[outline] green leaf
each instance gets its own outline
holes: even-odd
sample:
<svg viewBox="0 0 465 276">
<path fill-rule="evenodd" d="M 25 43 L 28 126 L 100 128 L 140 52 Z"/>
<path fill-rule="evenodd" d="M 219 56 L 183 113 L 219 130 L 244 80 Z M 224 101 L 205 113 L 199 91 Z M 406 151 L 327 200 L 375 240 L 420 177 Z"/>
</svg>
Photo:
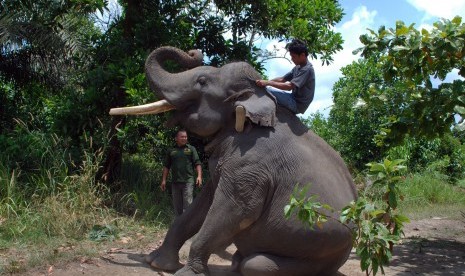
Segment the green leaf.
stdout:
<svg viewBox="0 0 465 276">
<path fill-rule="evenodd" d="M 290 202 L 291 205 L 297 205 L 298 203 L 297 199 L 293 197 L 291 197 Z"/>
<path fill-rule="evenodd" d="M 284 208 L 284 213 L 286 217 L 289 217 L 290 216 L 291 206 L 292 205 L 286 205 Z"/>
<path fill-rule="evenodd" d="M 379 163 L 373 163 L 375 164 L 371 164 L 370 171 L 371 172 L 384 172 L 385 170 L 385 169 L 384 165 L 383 165 Z"/>
<path fill-rule="evenodd" d="M 375 218 L 382 214 L 383 214 L 387 213 L 383 210 L 375 210 L 370 212 L 371 217 Z"/>
<path fill-rule="evenodd" d="M 397 207 L 397 197 L 395 193 L 393 192 L 389 192 L 388 196 L 388 200 L 389 204 L 391 207 L 391 208 L 396 209 Z"/>
<path fill-rule="evenodd" d="M 367 271 L 370 266 L 370 260 L 369 258 L 365 258 L 361 257 L 361 263 L 360 261 L 361 266 L 361 270 L 363 271 Z"/>
<path fill-rule="evenodd" d="M 390 181 L 393 182 L 397 182 L 402 180 L 402 177 L 400 176 L 393 176 L 395 177 L 391 177 Z"/>
<path fill-rule="evenodd" d="M 411 49 L 405 46 L 402 46 L 398 45 L 396 46 L 395 46 L 391 49 L 394 51 L 404 51 L 409 50 Z"/>
<path fill-rule="evenodd" d="M 458 99 L 459 101 L 465 104 L 465 96 L 461 95 L 463 96 L 459 96 Z"/>
<path fill-rule="evenodd" d="M 402 163 L 406 162 L 406 160 L 404 159 L 397 159 L 393 160 L 391 164 L 393 165 L 391 166 L 396 166 Z"/>
<path fill-rule="evenodd" d="M 452 20 L 451 22 L 456 25 L 460 25 L 462 21 L 462 18 L 459 16 L 455 16 Z"/>
<path fill-rule="evenodd" d="M 411 220 L 407 217 L 403 215 L 399 214 L 398 214 L 394 216 L 394 220 L 397 222 L 404 223 L 409 223 L 410 221 Z"/>
<path fill-rule="evenodd" d="M 373 259 L 372 261 L 372 265 L 373 275 L 376 275 L 377 274 L 379 265 L 376 259 Z"/>
<path fill-rule="evenodd" d="M 454 111 L 462 115 L 465 115 L 465 107 L 456 105 L 454 108 Z"/>
</svg>

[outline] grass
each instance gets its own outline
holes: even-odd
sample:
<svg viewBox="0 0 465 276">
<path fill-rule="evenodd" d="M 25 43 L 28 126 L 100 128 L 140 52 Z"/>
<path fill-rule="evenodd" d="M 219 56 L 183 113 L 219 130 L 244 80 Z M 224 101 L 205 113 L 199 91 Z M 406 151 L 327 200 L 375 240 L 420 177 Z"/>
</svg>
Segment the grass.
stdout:
<svg viewBox="0 0 465 276">
<path fill-rule="evenodd" d="M 13 169 L 7 159 L 0 159 L 0 274 L 11 274 L 24 272 L 32 268 L 54 264 L 79 258 L 97 256 L 106 248 L 117 247 L 141 247 L 154 241 L 153 236 L 166 229 L 172 218 L 171 202 L 167 193 L 160 195 L 153 186 L 157 177 L 152 166 L 148 166 L 137 160 L 129 159 L 123 163 L 123 172 L 121 183 L 124 187 L 119 194 L 110 194 L 107 188 L 96 180 L 95 176 L 102 160 L 102 151 L 83 150 L 82 163 L 70 173 L 69 163 L 63 148 L 58 146 L 59 142 L 54 138 L 52 142 L 40 136 L 42 144 L 38 147 L 42 153 L 38 164 L 34 164 L 34 170 L 21 171 L 21 165 Z M 133 208 L 130 212 L 122 207 L 129 205 Z"/>
<path fill-rule="evenodd" d="M 162 165 L 151 161 L 139 155 L 123 156 L 123 165 L 121 169 L 120 181 L 122 200 L 118 207 L 118 209 L 126 213 L 132 213 L 135 217 L 158 221 L 164 224 L 169 224 L 174 216 L 173 208 L 171 206 L 171 198 L 168 192 L 162 192 L 159 187 L 161 179 Z"/>
<path fill-rule="evenodd" d="M 400 211 L 412 219 L 416 219 L 436 217 L 447 217 L 453 219 L 460 219 L 462 215 L 461 212 L 465 211 L 465 189 L 460 186 L 449 184 L 446 176 L 433 172 L 415 174 L 407 177 L 404 182 L 399 184 L 401 191 L 404 196 L 404 200 L 400 203 Z"/>
<path fill-rule="evenodd" d="M 94 164 L 84 164 L 82 170 L 77 174 L 66 178 L 64 182 L 58 183 L 60 189 L 46 196 L 33 196 L 27 200 L 14 186 L 17 180 L 13 172 L 8 178 L 1 177 L 0 181 L 10 183 L 12 193 L 5 200 L 7 204 L 0 204 L 0 273 L 16 273 L 23 272 L 30 268 L 74 259 L 84 256 L 95 256 L 102 252 L 103 248 L 108 248 L 113 246 L 122 247 L 140 246 L 154 241 L 150 238 L 167 228 L 168 215 L 160 221 L 157 217 L 146 216 L 142 219 L 132 216 L 128 216 L 104 205 L 108 200 L 109 195 L 108 191 L 94 180 L 95 170 Z M 110 232 L 98 231 L 102 229 L 115 229 Z M 126 242 L 121 244 L 121 237 L 126 237 Z M 4 169 L 1 175 L 5 175 Z"/>
</svg>

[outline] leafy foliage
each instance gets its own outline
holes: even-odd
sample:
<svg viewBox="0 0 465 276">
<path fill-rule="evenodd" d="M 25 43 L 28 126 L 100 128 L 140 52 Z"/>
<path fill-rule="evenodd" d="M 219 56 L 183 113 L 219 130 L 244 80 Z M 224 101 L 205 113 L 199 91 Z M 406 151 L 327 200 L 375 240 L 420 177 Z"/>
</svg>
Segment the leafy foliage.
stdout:
<svg viewBox="0 0 465 276">
<path fill-rule="evenodd" d="M 297 218 L 301 221 L 305 223 L 309 228 L 313 230 L 315 225 L 321 229 L 329 217 L 325 214 L 317 210 L 324 209 L 329 211 L 333 211 L 332 207 L 326 204 L 322 204 L 316 201 L 318 197 L 317 195 L 313 195 L 306 197 L 309 186 L 307 186 L 299 191 L 297 184 L 292 195 L 289 204 L 284 207 L 284 213 L 287 220 L 297 211 Z"/>
<path fill-rule="evenodd" d="M 342 38 L 340 34 L 335 32 L 330 28 L 342 19 L 343 13 L 338 1 L 326 0 L 310 0 L 300 1 L 294 0 L 290 1 L 278 0 L 254 1 L 246 0 L 237 1 L 223 0 L 215 0 L 214 2 L 218 10 L 217 18 L 229 18 L 229 22 L 225 22 L 221 19 L 220 22 L 224 22 L 221 30 L 226 31 L 230 31 L 232 35 L 231 43 L 233 46 L 242 44 L 251 50 L 254 41 L 261 36 L 267 39 L 280 39 L 299 38 L 306 41 L 308 44 L 311 56 L 315 57 L 320 56 L 324 63 L 328 63 L 332 62 L 332 55 L 342 49 Z M 259 53 L 260 55 L 264 54 L 268 57 L 269 53 Z M 241 56 L 235 55 L 231 56 L 236 58 Z M 254 51 L 258 51 L 257 47 Z"/>
<path fill-rule="evenodd" d="M 428 172 L 437 173 L 448 176 L 448 181 L 453 183 L 462 179 L 465 177 L 465 173 L 464 169 L 465 163 L 465 145 L 457 138 L 450 134 L 446 134 L 441 138 L 430 139 L 422 138 L 413 138 L 407 137 L 401 145 L 389 149 L 386 153 L 389 158 L 394 159 L 398 158 L 405 159 L 410 172 L 414 173 L 419 172 Z"/>
<path fill-rule="evenodd" d="M 108 225 L 94 225 L 88 234 L 88 238 L 92 241 L 100 242 L 105 240 L 109 240 L 111 241 L 117 238 L 118 236 L 118 232 L 117 228 L 107 224 Z"/>
<path fill-rule="evenodd" d="M 375 139 L 383 122 L 395 108 L 394 104 L 377 105 L 375 106 L 365 104 L 364 99 L 372 97 L 371 92 L 373 85 L 383 85 L 383 81 L 381 72 L 378 67 L 375 59 L 368 59 L 355 62 L 341 69 L 343 76 L 333 85 L 333 95 L 334 105 L 329 113 L 328 125 L 338 133 L 332 137 L 332 145 L 339 150 L 347 163 L 353 168 L 359 171 L 363 170 L 366 163 L 372 160 L 380 160 L 384 149 L 375 143 Z M 389 102 L 397 102 L 396 98 L 390 98 Z"/>
<path fill-rule="evenodd" d="M 444 81 L 448 73 L 457 70 L 460 76 L 465 77 L 465 65 L 463 56 L 465 52 L 465 26 L 462 22 L 462 18 L 458 16 L 451 20 L 443 19 L 435 23 L 431 31 L 424 29 L 420 31 L 414 28 L 414 25 L 406 26 L 404 22 L 398 21 L 395 28 L 380 27 L 377 32 L 370 30 L 370 34 L 361 35 L 360 40 L 365 46 L 357 50 L 364 57 L 374 57 L 378 59 L 382 67 L 384 79 L 388 82 L 395 83 L 394 89 L 386 89 L 378 85 L 374 87 L 372 96 L 364 99 L 367 103 L 379 106 L 384 104 L 401 93 L 403 100 L 396 105 L 397 113 L 391 113 L 390 119 L 385 121 L 385 132 L 379 138 L 381 144 L 386 136 L 398 143 L 407 133 L 411 136 L 425 135 L 431 137 L 448 132 L 454 123 L 454 115 L 459 114 L 464 117 L 465 107 L 464 80 L 455 80 L 451 83 L 442 82 L 436 87 L 432 84 L 438 80 Z M 462 124 L 456 126 L 463 129 Z"/>
<path fill-rule="evenodd" d="M 2 47 L 0 69 L 7 77 L 15 79 L 19 83 L 26 83 L 32 80 L 44 81 L 54 86 L 62 85 L 67 81 L 68 73 L 77 63 L 75 58 L 79 56 L 83 57 L 88 55 L 88 49 L 91 45 L 90 38 L 96 34 L 97 29 L 92 23 L 88 15 L 98 9 L 103 11 L 105 4 L 104 0 L 81 1 L 54 1 L 11 0 L 1 1 L 0 12 L 0 43 Z"/>
</svg>

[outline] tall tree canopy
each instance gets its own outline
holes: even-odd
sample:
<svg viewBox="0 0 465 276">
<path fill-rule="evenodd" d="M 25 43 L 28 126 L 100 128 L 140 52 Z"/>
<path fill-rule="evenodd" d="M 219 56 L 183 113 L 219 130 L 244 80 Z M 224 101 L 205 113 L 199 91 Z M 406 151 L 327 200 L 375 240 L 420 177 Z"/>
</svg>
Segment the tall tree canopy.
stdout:
<svg viewBox="0 0 465 276">
<path fill-rule="evenodd" d="M 446 75 L 451 72 L 457 72 L 461 77 L 465 77 L 465 26 L 462 22 L 462 18 L 458 16 L 451 20 L 443 19 L 435 23 L 430 31 L 425 29 L 417 30 L 412 23 L 409 27 L 400 21 L 396 22 L 396 27 L 387 29 L 382 25 L 377 32 L 370 30 L 369 34 L 361 35 L 361 41 L 365 46 L 357 51 L 364 57 L 376 57 L 383 71 L 385 80 L 394 84 L 391 89 L 387 89 L 383 86 L 373 84 L 370 95 L 362 97 L 368 104 L 377 105 L 382 105 L 394 98 L 402 100 L 395 103 L 395 112 L 391 113 L 385 122 L 384 133 L 391 141 L 400 141 L 405 134 L 435 136 L 449 131 L 455 122 L 455 115 L 465 116 L 465 88 L 463 79 L 457 79 L 452 82 L 445 82 Z M 432 84 L 439 82 L 438 87 Z M 462 123 L 459 127 L 464 128 Z"/>
<path fill-rule="evenodd" d="M 389 114 L 393 112 L 392 108 L 396 108 L 396 104 L 387 104 L 378 106 L 370 105 L 363 105 L 360 99 L 370 97 L 370 88 L 374 85 L 386 87 L 380 68 L 378 67 L 375 59 L 360 59 L 360 60 L 344 67 L 341 69 L 342 77 L 333 85 L 333 98 L 334 104 L 329 114 L 328 121 L 330 127 L 335 133 L 331 135 L 330 141 L 335 148 L 339 150 L 346 161 L 352 167 L 362 170 L 367 163 L 380 158 L 383 148 L 376 145 L 375 138 L 378 133 L 380 126 Z M 389 102 L 395 102 L 395 98 L 391 98 Z"/>
<path fill-rule="evenodd" d="M 63 83 L 68 69 L 72 66 L 76 66 L 75 56 L 86 54 L 87 49 L 91 46 L 91 37 L 97 33 L 97 29 L 89 17 L 97 10 L 103 11 L 107 1 L 101 0 L 77 1 L 3 0 L 0 4 L 0 69 L 3 75 L 11 78 L 18 82 L 26 82 L 34 78 L 39 78 L 52 84 Z"/>
<path fill-rule="evenodd" d="M 286 40 L 297 37 L 308 42 L 311 55 L 329 63 L 333 54 L 342 48 L 342 37 L 331 28 L 342 19 L 343 13 L 337 0 L 267 0 L 263 1 L 241 0 L 119 0 L 121 14 L 113 18 L 106 28 L 97 28 L 95 12 L 105 12 L 109 3 L 105 0 L 68 0 L 56 1 L 34 0 L 0 0 L 0 125 L 7 138 L 0 141 L 10 141 L 10 135 L 15 125 L 14 119 L 23 119 L 27 124 L 44 132 L 56 134 L 69 140 L 69 146 L 79 148 L 92 135 L 94 148 L 104 147 L 108 149 L 102 175 L 106 175 L 110 181 L 121 160 L 122 150 L 136 152 L 141 149 L 147 150 L 159 148 L 166 140 L 163 116 L 150 116 L 131 118 L 108 116 L 108 110 L 112 107 L 139 104 L 153 100 L 154 96 L 147 88 L 144 71 L 144 60 L 153 49 L 163 45 L 170 45 L 187 50 L 195 48 L 202 50 L 209 65 L 220 66 L 231 60 L 249 61 L 259 72 L 264 73 L 263 61 L 274 55 L 255 46 L 258 39 Z"/>
<path fill-rule="evenodd" d="M 253 48 L 254 41 L 259 38 L 278 39 L 300 38 L 308 43 L 310 54 L 314 57 L 318 56 L 327 64 L 332 61 L 332 55 L 342 49 L 342 37 L 331 28 L 342 19 L 343 11 L 338 2 L 331 0 L 268 0 L 262 1 L 240 0 L 214 0 L 213 12 L 208 13 L 206 22 L 218 22 L 213 29 L 225 34 L 230 33 L 232 38 L 228 40 L 221 39 L 217 41 L 209 39 L 212 29 L 207 29 L 198 37 L 199 46 L 204 45 L 207 54 L 223 55 L 228 53 L 228 44 L 235 50 L 229 49 L 230 58 L 243 58 L 247 48 L 249 53 L 268 57 L 269 53 L 264 53 L 259 49 Z M 208 27 L 211 25 L 201 22 L 200 26 Z"/>
</svg>

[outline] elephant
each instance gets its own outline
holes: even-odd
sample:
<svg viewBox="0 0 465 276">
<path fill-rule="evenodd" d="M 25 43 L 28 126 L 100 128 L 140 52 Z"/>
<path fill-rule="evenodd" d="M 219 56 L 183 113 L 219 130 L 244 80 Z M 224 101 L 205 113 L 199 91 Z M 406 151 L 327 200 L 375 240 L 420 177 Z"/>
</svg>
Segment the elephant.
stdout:
<svg viewBox="0 0 465 276">
<path fill-rule="evenodd" d="M 161 246 L 146 256 L 145 260 L 155 268 L 168 271 L 176 271 L 175 275 L 209 275 L 208 260 L 212 253 L 233 243 L 237 249 L 232 258 L 231 270 L 244 275 L 334 275 L 346 261 L 352 248 L 352 233 L 350 227 L 337 220 L 340 210 L 357 198 L 357 192 L 348 168 L 338 153 L 321 138 L 308 129 L 295 114 L 276 104 L 274 97 L 263 88 L 257 86 L 254 81 L 262 77 L 248 62 L 232 62 L 220 67 L 204 66 L 202 54 L 198 49 L 185 52 L 169 45 L 154 50 L 147 58 L 145 68 L 149 86 L 161 101 L 139 106 L 114 108 L 110 110 L 111 115 L 129 115 L 154 114 L 171 110 L 172 115 L 167 123 L 171 126 L 179 125 L 208 142 L 204 149 L 209 154 L 208 167 L 211 176 L 189 208 L 172 223 Z M 320 227 L 308 227 L 295 217 L 285 218 L 283 211 L 296 187 L 307 188 L 307 196 L 316 195 L 321 203 L 330 205 L 334 210 L 325 211 L 330 219 Z M 183 267 L 179 261 L 179 251 L 184 242 L 193 237 L 187 262 Z M 246 122 L 237 130 L 236 109 L 245 110 Z M 182 69 L 177 72 L 169 72 L 165 67 L 168 60 L 177 62 Z"/>
</svg>

